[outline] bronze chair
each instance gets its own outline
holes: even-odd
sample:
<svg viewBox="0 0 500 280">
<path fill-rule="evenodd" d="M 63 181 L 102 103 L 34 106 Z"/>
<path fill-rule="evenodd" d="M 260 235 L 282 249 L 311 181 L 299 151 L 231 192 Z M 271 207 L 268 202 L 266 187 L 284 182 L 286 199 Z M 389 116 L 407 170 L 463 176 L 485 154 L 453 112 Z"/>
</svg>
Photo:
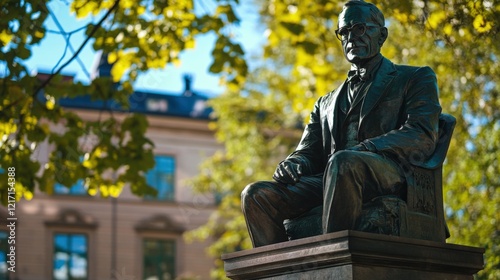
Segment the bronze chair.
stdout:
<svg viewBox="0 0 500 280">
<path fill-rule="evenodd" d="M 441 242 L 445 242 L 449 234 L 444 217 L 442 186 L 442 166 L 447 153 L 456 121 L 453 116 L 446 114 L 441 114 L 439 120 L 439 140 L 433 155 L 425 161 L 419 159 L 417 154 L 411 161 L 418 168 L 404 168 L 406 172 L 411 172 L 410 179 L 407 183 L 407 194 L 403 199 L 393 196 L 380 196 L 364 204 L 362 213 L 357 223 L 356 230 L 391 235 Z M 285 220 L 284 225 L 290 240 L 322 234 L 321 228 L 322 206 L 319 206 L 296 218 Z"/>
</svg>

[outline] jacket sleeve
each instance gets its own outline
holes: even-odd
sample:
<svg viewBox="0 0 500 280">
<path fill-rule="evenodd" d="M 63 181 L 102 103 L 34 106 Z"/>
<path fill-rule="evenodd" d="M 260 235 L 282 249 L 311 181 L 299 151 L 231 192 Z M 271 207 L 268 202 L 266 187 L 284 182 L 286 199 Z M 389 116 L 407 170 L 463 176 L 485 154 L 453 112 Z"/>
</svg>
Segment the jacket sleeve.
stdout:
<svg viewBox="0 0 500 280">
<path fill-rule="evenodd" d="M 316 102 L 313 110 L 310 116 L 310 119 L 304 130 L 302 137 L 295 151 L 288 156 L 285 160 L 293 162 L 302 166 L 303 175 L 313 175 L 324 171 L 323 150 L 321 118 L 320 106 L 321 102 L 324 97 L 320 97 Z"/>
<path fill-rule="evenodd" d="M 400 115 L 403 123 L 399 128 L 392 130 L 385 134 L 362 141 L 369 150 L 395 158 L 399 161 L 408 162 L 417 166 L 422 165 L 427 158 L 433 153 L 438 139 L 438 134 L 439 116 L 441 112 L 441 106 L 439 105 L 437 81 L 435 73 L 428 67 L 417 68 L 409 79 L 404 90 L 404 99 L 403 108 Z"/>
</svg>

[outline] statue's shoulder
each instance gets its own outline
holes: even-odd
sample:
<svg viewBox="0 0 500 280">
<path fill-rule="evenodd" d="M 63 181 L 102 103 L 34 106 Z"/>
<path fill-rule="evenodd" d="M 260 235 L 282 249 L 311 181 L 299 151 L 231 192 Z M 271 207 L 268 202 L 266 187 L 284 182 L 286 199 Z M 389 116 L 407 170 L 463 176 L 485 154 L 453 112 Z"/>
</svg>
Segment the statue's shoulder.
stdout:
<svg viewBox="0 0 500 280">
<path fill-rule="evenodd" d="M 331 104 L 338 95 L 342 86 L 342 85 L 337 88 L 333 90 L 318 98 L 317 103 L 325 106 L 329 106 L 329 104 Z"/>
<path fill-rule="evenodd" d="M 399 73 L 411 75 L 420 74 L 430 74 L 435 75 L 434 71 L 428 66 L 418 66 L 399 64 L 394 64 L 395 69 L 396 68 Z"/>
</svg>

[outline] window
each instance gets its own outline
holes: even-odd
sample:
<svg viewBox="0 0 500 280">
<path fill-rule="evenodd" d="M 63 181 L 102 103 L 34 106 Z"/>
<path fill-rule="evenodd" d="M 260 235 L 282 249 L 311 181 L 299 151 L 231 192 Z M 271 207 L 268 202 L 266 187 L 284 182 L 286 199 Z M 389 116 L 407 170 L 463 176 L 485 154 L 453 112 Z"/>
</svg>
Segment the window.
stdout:
<svg viewBox="0 0 500 280">
<path fill-rule="evenodd" d="M 87 191 L 84 185 L 84 181 L 82 180 L 78 180 L 71 188 L 67 188 L 66 186 L 56 183 L 54 186 L 54 192 L 55 194 L 72 195 L 87 195 Z"/>
<path fill-rule="evenodd" d="M 4 231 L 0 231 L 0 280 L 4 280 L 8 279 L 7 258 L 7 256 L 9 248 L 8 241 L 8 232 Z"/>
<path fill-rule="evenodd" d="M 88 240 L 85 234 L 55 233 L 54 238 L 53 272 L 53 280 L 84 280 L 88 279 Z"/>
<path fill-rule="evenodd" d="M 175 279 L 175 241 L 173 240 L 145 239 L 143 243 L 143 279 L 146 280 L 171 280 Z"/>
<path fill-rule="evenodd" d="M 171 156 L 155 156 L 155 167 L 146 174 L 146 180 L 149 185 L 155 188 L 158 192 L 156 197 L 148 197 L 148 199 L 152 199 L 168 201 L 173 201 L 174 199 L 175 162 L 175 158 Z"/>
</svg>

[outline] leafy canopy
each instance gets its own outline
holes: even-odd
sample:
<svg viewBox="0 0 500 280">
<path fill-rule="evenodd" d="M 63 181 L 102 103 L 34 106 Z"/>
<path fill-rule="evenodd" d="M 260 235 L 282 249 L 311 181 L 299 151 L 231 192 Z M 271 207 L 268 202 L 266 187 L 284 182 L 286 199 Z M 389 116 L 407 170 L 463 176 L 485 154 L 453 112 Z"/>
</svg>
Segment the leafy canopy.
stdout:
<svg viewBox="0 0 500 280">
<path fill-rule="evenodd" d="M 36 186 L 48 193 L 52 193 L 55 182 L 70 187 L 79 180 L 84 180 L 89 194 L 116 197 L 127 183 L 131 188 L 133 193 L 139 195 L 154 194 L 155 190 L 146 184 L 143 173 L 154 166 L 153 144 L 145 135 L 148 124 L 144 115 L 130 113 L 120 114 L 104 109 L 97 119 L 85 119 L 70 111 L 65 110 L 58 105 L 58 99 L 88 95 L 94 100 L 112 100 L 126 112 L 129 106 L 128 101 L 133 91 L 133 83 L 143 70 L 164 68 L 168 63 L 180 64 L 179 55 L 183 50 L 195 47 L 196 35 L 213 32 L 217 39 L 212 51 L 213 59 L 210 71 L 220 75 L 228 86 L 239 86 L 245 79 L 247 68 L 242 49 L 232 38 L 231 27 L 239 21 L 233 9 L 238 0 L 218 1 L 215 11 L 195 12 L 195 2 L 191 0 L 144 0 L 140 1 L 124 0 L 102 0 L 71 1 L 71 10 L 80 18 L 93 16 L 99 19 L 85 27 L 87 38 L 74 54 L 72 60 L 76 58 L 85 44 L 92 41 L 93 50 L 106 52 L 108 61 L 112 66 L 111 77 L 99 77 L 86 84 L 65 81 L 59 74 L 71 60 L 61 65 L 46 79 L 41 81 L 29 74 L 24 61 L 31 56 L 31 46 L 42 43 L 48 31 L 45 24 L 48 18 L 58 19 L 48 6 L 49 0 L 36 0 L 14 1 L 4 1 L 0 10 L 0 59 L 5 67 L 4 76 L 0 78 L 0 168 L 0 200 L 5 204 L 9 198 L 8 190 L 15 187 L 17 199 L 31 199 Z M 51 149 L 48 158 L 38 157 L 37 146 L 46 143 Z M 16 169 L 16 181 L 9 186 L 6 171 L 10 166 Z M 61 26 L 61 34 L 69 35 Z"/>
</svg>

